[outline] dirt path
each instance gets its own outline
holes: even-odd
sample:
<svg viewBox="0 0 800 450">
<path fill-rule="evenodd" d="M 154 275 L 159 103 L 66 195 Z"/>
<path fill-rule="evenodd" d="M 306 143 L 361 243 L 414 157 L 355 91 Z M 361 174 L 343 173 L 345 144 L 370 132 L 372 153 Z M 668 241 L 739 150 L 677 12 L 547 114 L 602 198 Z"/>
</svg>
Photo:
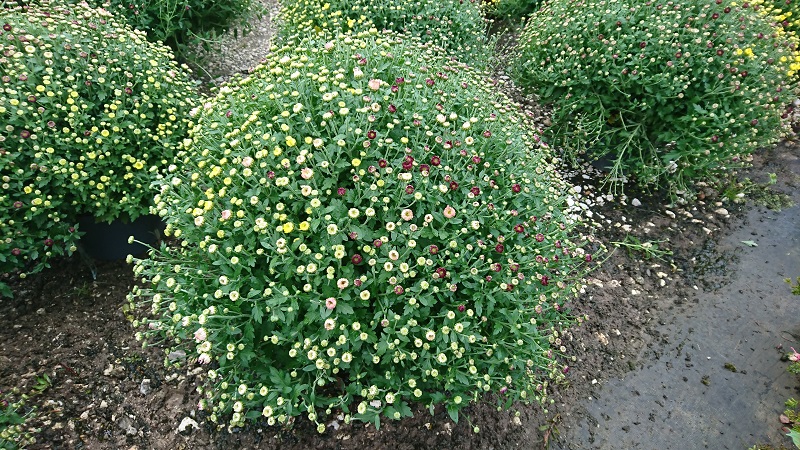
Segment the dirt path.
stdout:
<svg viewBox="0 0 800 450">
<path fill-rule="evenodd" d="M 662 338 L 639 355 L 643 368 L 595 386 L 583 400 L 585 408 L 563 421 L 560 449 L 669 449 L 745 449 L 757 443 L 791 444 L 783 435 L 778 417 L 787 398 L 799 395 L 797 379 L 786 371 L 787 363 L 781 361 L 781 355 L 800 343 L 800 323 L 797 319 L 800 298 L 792 295 L 783 279 L 800 275 L 800 205 L 776 212 L 760 208 L 750 209 L 741 224 L 726 233 L 718 243 L 710 260 L 720 269 L 718 274 L 697 273 L 710 285 L 687 297 L 686 306 L 663 314 L 652 334 Z M 778 172 L 785 192 L 791 192 L 796 205 L 800 203 L 800 190 L 795 182 L 800 172 L 800 152 L 795 148 L 774 151 L 766 169 Z M 757 247 L 749 246 L 742 241 L 752 241 Z"/>
</svg>

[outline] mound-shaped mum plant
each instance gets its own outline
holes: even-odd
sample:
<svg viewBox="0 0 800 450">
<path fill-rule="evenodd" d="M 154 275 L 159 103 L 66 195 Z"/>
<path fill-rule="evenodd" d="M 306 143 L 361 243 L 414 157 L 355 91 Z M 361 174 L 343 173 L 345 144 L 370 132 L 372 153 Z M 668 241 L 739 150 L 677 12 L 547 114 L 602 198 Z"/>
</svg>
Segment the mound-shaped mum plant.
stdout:
<svg viewBox="0 0 800 450">
<path fill-rule="evenodd" d="M 0 272 L 38 270 L 49 255 L 74 252 L 74 226 L 79 215 L 89 215 L 100 221 L 109 221 L 121 217 L 132 219 L 147 213 L 152 200 L 149 184 L 174 161 L 177 145 L 187 136 L 188 127 L 187 117 L 196 97 L 185 71 L 176 64 L 165 47 L 147 42 L 143 34 L 119 23 L 105 11 L 92 9 L 85 4 L 66 6 L 43 4 L 39 6 L 5 8 L 0 10 L 0 150 L 0 238 Z"/>
<path fill-rule="evenodd" d="M 131 294 L 132 309 L 139 300 L 150 314 L 134 323 L 145 329 L 137 336 L 155 342 L 162 338 L 189 353 L 192 362 L 210 365 L 200 407 L 210 412 L 210 419 L 235 425 L 264 416 L 270 425 L 303 414 L 324 430 L 325 415 L 342 408 L 350 419 L 369 421 L 410 416 L 412 402 L 445 406 L 455 420 L 461 408 L 494 391 L 505 405 L 515 400 L 546 401 L 548 384 L 564 376 L 562 333 L 570 321 L 563 305 L 577 293 L 576 279 L 591 257 L 573 238 L 576 219 L 564 214 L 564 200 L 571 187 L 555 174 L 551 154 L 513 104 L 494 90 L 484 75 L 437 55 L 438 50 L 386 34 L 367 33 L 321 41 L 307 38 L 274 50 L 264 64 L 243 80 L 221 88 L 215 98 L 197 111 L 197 122 L 179 168 L 163 181 L 154 210 L 167 221 L 167 232 L 181 243 L 152 252 L 151 259 L 136 260 L 135 272 L 144 284 Z"/>
<path fill-rule="evenodd" d="M 793 96 L 790 79 L 794 72 L 790 65 L 795 50 L 793 41 L 746 3 L 740 4 L 728 0 L 652 1 L 616 0 L 565 0 L 550 2 L 529 20 L 509 70 L 516 82 L 554 107 L 552 132 L 556 143 L 574 154 L 586 151 L 593 159 L 609 155 L 614 160 L 611 178 L 635 177 L 640 184 L 668 186 L 673 191 L 687 188 L 692 182 L 740 164 L 743 155 L 779 139 L 785 131 L 785 107 Z"/>
<path fill-rule="evenodd" d="M 281 0 L 281 34 L 290 36 L 299 32 L 330 33 L 369 31 L 373 27 L 379 30 L 390 30 L 418 37 L 423 41 L 438 45 L 463 62 L 485 67 L 493 51 L 493 41 L 487 37 L 487 22 L 484 18 L 479 0 L 404 0 L 393 2 L 376 2 L 369 0 Z"/>
</svg>

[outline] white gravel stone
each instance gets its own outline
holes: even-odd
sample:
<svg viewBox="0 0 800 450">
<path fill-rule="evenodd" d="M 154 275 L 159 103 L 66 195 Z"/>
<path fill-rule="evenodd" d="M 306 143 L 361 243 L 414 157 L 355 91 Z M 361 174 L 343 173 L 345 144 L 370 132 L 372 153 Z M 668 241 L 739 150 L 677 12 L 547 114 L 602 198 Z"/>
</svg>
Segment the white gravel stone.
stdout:
<svg viewBox="0 0 800 450">
<path fill-rule="evenodd" d="M 190 427 L 194 429 L 199 429 L 199 425 L 196 421 L 189 417 L 184 417 L 178 427 L 178 432 L 183 433 Z"/>
</svg>

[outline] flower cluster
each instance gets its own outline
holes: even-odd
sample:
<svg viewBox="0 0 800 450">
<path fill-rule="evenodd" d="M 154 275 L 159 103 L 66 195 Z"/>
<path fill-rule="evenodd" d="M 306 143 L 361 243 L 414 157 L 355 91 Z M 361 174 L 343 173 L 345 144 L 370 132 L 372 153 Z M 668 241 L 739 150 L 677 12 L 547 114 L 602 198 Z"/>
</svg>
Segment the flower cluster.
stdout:
<svg viewBox="0 0 800 450">
<path fill-rule="evenodd" d="M 28 445 L 34 444 L 36 440 L 26 425 L 26 421 L 33 416 L 33 409 L 25 407 L 25 396 L 14 402 L 12 396 L 0 390 L 0 448 L 4 449 L 13 450 L 24 448 Z"/>
<path fill-rule="evenodd" d="M 576 281 L 593 259 L 572 230 L 579 219 L 563 213 L 571 187 L 556 174 L 551 153 L 518 107 L 496 91 L 486 75 L 439 55 L 437 48 L 373 31 L 329 39 L 306 38 L 277 49 L 246 79 L 221 87 L 215 98 L 194 111 L 198 120 L 179 170 L 164 180 L 154 210 L 168 222 L 166 232 L 181 243 L 152 251 L 152 259 L 136 260 L 135 273 L 144 285 L 130 295 L 131 306 L 147 309 L 134 324 L 145 328 L 137 337 L 152 340 L 165 336 L 194 355 L 197 363 L 210 365 L 200 407 L 214 420 L 239 426 L 245 419 L 264 416 L 271 425 L 301 414 L 318 423 L 340 407 L 349 419 L 379 422 L 379 417 L 398 418 L 412 414 L 408 403 L 443 404 L 455 419 L 460 409 L 490 391 L 498 394 L 503 404 L 514 400 L 545 401 L 549 384 L 564 377 L 562 333 L 571 322 L 565 307 L 579 289 Z"/>
<path fill-rule="evenodd" d="M 653 1 L 607 0 L 573 0 L 549 3 L 532 17 L 520 39 L 510 71 L 517 83 L 538 94 L 546 102 L 555 106 L 552 133 L 570 153 L 588 152 L 594 159 L 611 153 L 615 162 L 612 179 L 635 176 L 642 185 L 664 184 L 675 190 L 686 189 L 694 180 L 712 175 L 741 162 L 742 156 L 776 140 L 786 130 L 787 106 L 793 93 L 789 83 L 794 71 L 791 66 L 796 44 L 747 3 L 738 4 L 729 0 Z"/>
<path fill-rule="evenodd" d="M 345 31 L 366 31 L 373 27 L 379 30 L 390 30 L 421 38 L 425 42 L 436 44 L 463 62 L 479 66 L 487 64 L 493 48 L 492 42 L 487 36 L 487 23 L 483 16 L 480 0 L 406 0 L 394 2 L 376 2 L 369 0 L 281 0 L 281 34 L 290 36 L 298 33 L 311 32 L 317 33 L 328 32 L 334 34 Z"/>
<path fill-rule="evenodd" d="M 177 146 L 188 132 L 187 117 L 196 97 L 185 71 L 178 67 L 165 47 L 148 43 L 143 35 L 117 23 L 107 12 L 81 4 L 68 8 L 44 5 L 36 7 L 19 7 L 0 10 L 0 123 L 0 175 L 2 179 L 0 194 L 0 267 L 4 273 L 17 268 L 35 270 L 34 262 L 52 254 L 68 253 L 74 250 L 75 228 L 78 215 L 87 214 L 103 222 L 122 216 L 133 219 L 147 212 L 152 199 L 150 184 L 173 160 Z"/>
<path fill-rule="evenodd" d="M 794 52 L 789 65 L 789 76 L 797 76 L 800 72 L 800 35 L 800 3 L 796 0 L 754 0 L 751 3 L 753 9 L 760 12 L 765 18 L 779 29 L 775 31 L 780 36 L 790 40 L 795 44 Z"/>
</svg>

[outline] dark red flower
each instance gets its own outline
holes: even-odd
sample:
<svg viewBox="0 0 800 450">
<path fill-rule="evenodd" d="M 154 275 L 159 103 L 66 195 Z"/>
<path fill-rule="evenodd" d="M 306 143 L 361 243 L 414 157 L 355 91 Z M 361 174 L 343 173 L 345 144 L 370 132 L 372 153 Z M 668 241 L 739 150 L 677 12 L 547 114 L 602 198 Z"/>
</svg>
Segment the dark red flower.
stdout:
<svg viewBox="0 0 800 450">
<path fill-rule="evenodd" d="M 476 186 L 473 186 L 470 190 L 471 193 L 476 196 L 480 195 L 480 188 Z"/>
<path fill-rule="evenodd" d="M 12 30 L 12 26 L 10 24 L 6 23 L 3 26 L 3 30 L 8 32 Z"/>
<path fill-rule="evenodd" d="M 401 85 L 405 83 L 405 81 L 403 77 L 397 77 L 395 81 L 395 82 L 397 85 Z"/>
<path fill-rule="evenodd" d="M 368 140 L 369 139 L 375 139 L 377 135 L 376 131 L 374 130 L 369 130 L 367 133 Z"/>
<path fill-rule="evenodd" d="M 511 187 L 512 192 L 516 193 L 520 193 L 521 191 L 521 187 L 520 185 L 515 183 Z"/>
<path fill-rule="evenodd" d="M 390 104 L 387 109 L 391 113 L 395 113 L 397 110 L 396 106 L 392 104 Z"/>
<path fill-rule="evenodd" d="M 438 246 L 434 245 L 430 245 L 429 250 L 429 251 L 431 255 L 435 255 L 437 254 L 439 250 Z"/>
<path fill-rule="evenodd" d="M 350 232 L 349 231 L 348 236 L 351 240 L 357 240 L 358 238 L 358 233 L 354 232 Z"/>
<path fill-rule="evenodd" d="M 27 130 L 22 130 L 24 131 L 20 132 L 20 138 L 25 139 L 29 138 L 31 136 L 31 132 Z"/>
<path fill-rule="evenodd" d="M 390 89 L 392 91 L 390 92 L 397 93 L 399 91 L 399 87 L 396 85 L 392 85 Z"/>
<path fill-rule="evenodd" d="M 383 242 L 379 239 L 375 239 L 373 242 L 373 246 L 377 248 L 380 248 L 382 246 Z"/>
<path fill-rule="evenodd" d="M 388 163 L 387 162 L 385 159 L 380 159 L 378 162 L 379 167 L 383 168 L 387 167 Z"/>
<path fill-rule="evenodd" d="M 435 272 L 441 280 L 442 279 L 447 277 L 447 271 L 445 268 L 441 267 L 440 267 L 435 270 Z"/>
<path fill-rule="evenodd" d="M 492 270 L 493 270 L 496 272 L 500 272 L 502 269 L 502 264 L 498 263 L 496 263 L 492 266 Z"/>
<path fill-rule="evenodd" d="M 413 186 L 409 184 L 409 185 L 406 186 L 405 190 L 406 194 L 413 194 L 415 189 L 414 188 Z"/>
<path fill-rule="evenodd" d="M 535 240 L 538 242 L 543 242 L 545 237 L 544 236 L 542 233 L 539 233 L 535 235 Z"/>
<path fill-rule="evenodd" d="M 346 189 L 344 187 L 341 187 L 337 188 L 337 194 L 341 196 L 344 196 L 346 193 Z"/>
<path fill-rule="evenodd" d="M 273 171 L 269 171 L 267 172 L 267 176 L 270 180 L 271 179 L 275 178 L 275 173 Z"/>
<path fill-rule="evenodd" d="M 518 224 L 514 226 L 514 231 L 518 233 L 524 233 L 525 231 L 525 229 L 523 225 L 522 224 Z"/>
<path fill-rule="evenodd" d="M 11 250 L 11 254 L 15 256 L 19 256 L 21 254 L 21 250 L 19 248 L 15 248 Z"/>
<path fill-rule="evenodd" d="M 492 135 L 492 133 L 488 130 L 487 130 L 483 132 L 483 136 L 487 138 L 491 137 Z"/>
<path fill-rule="evenodd" d="M 585 261 L 587 262 L 591 262 L 592 260 L 592 256 L 591 254 L 587 254 L 586 256 L 585 254 Z"/>
<path fill-rule="evenodd" d="M 422 164 L 419 166 L 420 172 L 430 172 L 430 166 L 427 164 Z"/>
<path fill-rule="evenodd" d="M 439 156 L 434 155 L 431 158 L 430 164 L 435 167 L 440 165 L 441 164 L 441 160 Z"/>
<path fill-rule="evenodd" d="M 52 247 L 54 244 L 54 243 L 53 239 L 49 238 L 48 238 L 44 240 L 44 245 L 48 247 Z"/>
<path fill-rule="evenodd" d="M 401 295 L 404 293 L 404 289 L 403 287 L 398 285 L 399 286 L 395 286 L 394 291 L 395 294 L 397 295 Z"/>
<path fill-rule="evenodd" d="M 450 189 L 453 191 L 457 190 L 459 186 L 457 182 L 453 181 L 451 181 L 450 184 Z"/>
<path fill-rule="evenodd" d="M 409 155 L 407 155 L 404 160 L 402 164 L 402 168 L 405 170 L 410 170 L 413 168 L 414 158 Z"/>
<path fill-rule="evenodd" d="M 543 286 L 548 286 L 549 282 L 549 278 L 546 276 L 542 276 L 541 280 L 540 281 Z"/>
<path fill-rule="evenodd" d="M 462 304 L 457 307 L 457 308 L 459 312 L 464 312 L 466 308 L 465 309 L 465 305 Z"/>
<path fill-rule="evenodd" d="M 358 265 L 362 263 L 363 261 L 363 257 L 359 254 L 354 254 L 351 258 L 351 262 L 356 265 Z"/>
<path fill-rule="evenodd" d="M 21 208 L 23 206 L 23 202 L 19 201 L 17 201 L 13 203 L 13 206 L 16 208 Z"/>
<path fill-rule="evenodd" d="M 434 86 L 435 82 L 433 79 L 429 78 L 427 78 L 426 81 L 425 81 L 428 86 Z"/>
<path fill-rule="evenodd" d="M 353 282 L 354 286 L 359 287 L 363 284 L 362 283 L 361 279 L 355 279 Z"/>
<path fill-rule="evenodd" d="M 499 242 L 495 247 L 495 251 L 499 253 L 503 253 L 504 252 L 504 248 L 503 244 L 499 244 Z"/>
</svg>

